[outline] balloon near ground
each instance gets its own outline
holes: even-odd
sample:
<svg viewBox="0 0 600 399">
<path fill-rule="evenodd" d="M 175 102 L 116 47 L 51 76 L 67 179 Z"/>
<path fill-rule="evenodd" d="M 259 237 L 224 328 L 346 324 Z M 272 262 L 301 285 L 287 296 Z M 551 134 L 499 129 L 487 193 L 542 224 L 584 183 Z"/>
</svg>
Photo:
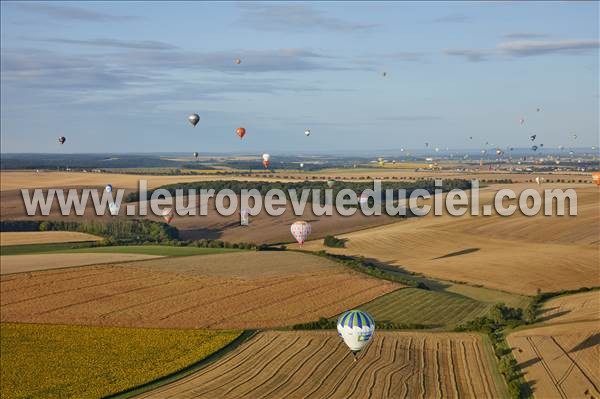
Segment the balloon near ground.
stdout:
<svg viewBox="0 0 600 399">
<path fill-rule="evenodd" d="M 161 213 L 163 218 L 167 224 L 170 224 L 174 216 L 174 211 L 170 208 L 165 208 Z"/>
<path fill-rule="evenodd" d="M 292 234 L 298 243 L 302 246 L 310 234 L 312 229 L 310 223 L 303 221 L 297 221 L 292 224 L 290 229 Z"/>
<path fill-rule="evenodd" d="M 268 169 L 270 164 L 270 154 L 265 153 L 265 154 L 262 155 L 262 162 L 265 169 Z"/>
<path fill-rule="evenodd" d="M 198 123 L 200 119 L 200 116 L 197 114 L 195 113 L 188 116 L 188 121 L 195 127 Z"/>
<path fill-rule="evenodd" d="M 594 183 L 599 186 L 600 186 L 600 171 L 596 172 L 594 172 L 592 173 L 592 177 L 593 183 Z"/>
<path fill-rule="evenodd" d="M 337 329 L 339 335 L 356 357 L 356 353 L 364 349 L 371 340 L 375 330 L 375 322 L 373 318 L 369 313 L 359 310 L 351 310 L 344 313 L 338 318 Z"/>
</svg>

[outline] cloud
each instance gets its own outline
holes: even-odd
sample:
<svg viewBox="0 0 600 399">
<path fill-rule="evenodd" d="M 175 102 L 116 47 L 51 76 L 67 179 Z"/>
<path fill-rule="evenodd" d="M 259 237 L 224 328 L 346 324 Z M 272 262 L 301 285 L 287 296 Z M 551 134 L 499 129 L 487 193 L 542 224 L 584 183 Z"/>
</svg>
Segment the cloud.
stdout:
<svg viewBox="0 0 600 399">
<path fill-rule="evenodd" d="M 470 22 L 472 21 L 471 17 L 468 16 L 463 14 L 452 14 L 434 19 L 433 22 L 438 23 L 465 23 Z"/>
<path fill-rule="evenodd" d="M 390 54 L 389 57 L 405 62 L 422 62 L 423 60 L 424 54 L 419 52 L 396 52 Z"/>
<path fill-rule="evenodd" d="M 433 121 L 440 120 L 444 119 L 440 116 L 436 115 L 402 115 L 398 116 L 394 116 L 390 117 L 378 118 L 377 119 L 389 121 L 404 121 L 408 122 L 417 121 Z"/>
<path fill-rule="evenodd" d="M 76 39 L 56 38 L 40 39 L 26 38 L 26 40 L 42 42 L 57 43 L 81 45 L 104 47 L 135 49 L 146 50 L 170 50 L 178 48 L 173 45 L 164 42 L 147 40 L 143 41 L 123 40 L 103 38 L 90 39 L 80 40 Z"/>
<path fill-rule="evenodd" d="M 377 26 L 376 24 L 367 24 L 348 21 L 332 17 L 328 17 L 321 12 L 311 7 L 301 4 L 281 5 L 283 4 L 250 4 L 240 3 L 239 6 L 241 13 L 238 23 L 246 27 L 259 30 L 274 31 L 298 31 L 298 32 L 317 29 L 342 32 L 363 31 L 371 29 Z"/>
<path fill-rule="evenodd" d="M 20 2 L 18 3 L 14 3 L 13 6 L 21 10 L 29 13 L 41 15 L 52 18 L 62 20 L 75 20 L 91 22 L 112 22 L 122 20 L 134 19 L 136 17 L 130 16 L 121 16 L 103 13 L 79 7 L 64 5 L 60 5 L 48 3 Z"/>
<path fill-rule="evenodd" d="M 478 62 L 487 61 L 489 55 L 488 51 L 468 49 L 449 49 L 443 51 L 446 55 L 464 58 L 467 62 Z"/>
<path fill-rule="evenodd" d="M 517 32 L 513 33 L 510 33 L 503 35 L 504 38 L 513 40 L 516 39 L 532 39 L 545 38 L 550 36 L 550 35 L 542 33 L 522 32 Z"/>
<path fill-rule="evenodd" d="M 600 46 L 600 40 L 561 40 L 557 41 L 515 41 L 502 43 L 498 45 L 499 49 L 513 56 L 521 57 L 541 55 L 556 53 L 571 54 L 583 54 L 598 49 Z"/>
</svg>

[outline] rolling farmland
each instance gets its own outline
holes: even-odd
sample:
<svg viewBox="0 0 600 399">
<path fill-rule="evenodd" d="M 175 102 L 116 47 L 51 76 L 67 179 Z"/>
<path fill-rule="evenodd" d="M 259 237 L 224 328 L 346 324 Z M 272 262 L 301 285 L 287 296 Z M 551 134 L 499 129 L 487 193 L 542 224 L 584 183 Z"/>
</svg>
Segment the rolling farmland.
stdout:
<svg viewBox="0 0 600 399">
<path fill-rule="evenodd" d="M 386 321 L 403 324 L 422 324 L 433 327 L 453 327 L 464 322 L 485 314 L 488 309 L 487 305 L 469 298 L 462 296 L 414 288 L 403 288 L 378 298 L 362 306 L 361 309 L 366 311 L 373 315 L 375 319 L 381 322 Z"/>
<path fill-rule="evenodd" d="M 1 321 L 9 322 L 79 324 L 98 326 L 188 328 L 260 328 L 284 326 L 333 316 L 399 288 L 399 284 L 373 278 L 350 270 L 333 262 L 304 254 L 281 252 L 247 252 L 162 259 L 158 262 L 149 261 L 103 266 L 93 266 L 10 275 L 1 277 Z"/>
<path fill-rule="evenodd" d="M 280 398 L 303 398 L 426 397 L 499 397 L 504 395 L 503 388 L 497 385 L 493 370 L 485 355 L 481 337 L 473 334 L 441 333 L 379 332 L 356 363 L 352 360 L 352 356 L 335 332 L 312 331 L 308 332 L 263 332 L 212 364 L 190 376 L 139 396 L 139 398 L 222 398 L 245 397 Z"/>
<path fill-rule="evenodd" d="M 544 303 L 540 313 L 539 320 L 548 323 L 559 323 L 592 320 L 600 320 L 600 291 L 596 290 L 593 291 L 570 295 L 566 295 L 553 298 Z"/>
<path fill-rule="evenodd" d="M 61 243 L 74 242 L 98 241 L 102 238 L 89 234 L 76 232 L 58 231 L 41 231 L 39 232 L 0 232 L 0 245 L 3 246 L 14 245 L 37 244 Z"/>
<path fill-rule="evenodd" d="M 513 351 L 515 357 L 523 371 L 525 379 L 531 383 L 533 392 L 536 398 L 600 398 L 600 369 L 597 364 L 600 357 L 600 328 L 598 321 L 574 323 L 560 324 L 517 331 L 509 335 L 507 339 Z"/>
</svg>

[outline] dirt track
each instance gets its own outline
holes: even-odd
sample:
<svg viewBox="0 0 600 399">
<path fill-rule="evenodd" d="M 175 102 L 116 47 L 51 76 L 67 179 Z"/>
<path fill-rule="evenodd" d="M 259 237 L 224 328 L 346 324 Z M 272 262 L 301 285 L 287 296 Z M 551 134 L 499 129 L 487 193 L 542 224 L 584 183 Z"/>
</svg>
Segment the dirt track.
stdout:
<svg viewBox="0 0 600 399">
<path fill-rule="evenodd" d="M 452 397 L 493 398 L 501 395 L 495 383 L 479 336 L 468 334 L 438 333 L 377 332 L 373 340 L 357 362 L 352 361 L 352 356 L 336 333 L 331 331 L 305 332 L 265 332 L 260 334 L 209 366 L 186 378 L 140 396 L 140 398 L 236 398 L 240 397 L 271 398 L 339 398 Z"/>
<path fill-rule="evenodd" d="M 523 330 L 510 334 L 507 339 L 515 357 L 523 369 L 525 379 L 532 384 L 533 393 L 536 398 L 600 398 L 600 369 L 597 364 L 600 357 L 600 327 L 597 321 L 592 322 L 570 323 Z"/>
<path fill-rule="evenodd" d="M 96 266 L 4 276 L 0 279 L 1 321 L 106 326 L 182 328 L 269 328 L 316 320 L 320 317 L 331 317 L 399 288 L 398 284 L 365 276 L 323 259 L 308 255 L 272 252 L 258 253 L 247 252 L 242 254 L 208 255 L 107 266 Z"/>
</svg>

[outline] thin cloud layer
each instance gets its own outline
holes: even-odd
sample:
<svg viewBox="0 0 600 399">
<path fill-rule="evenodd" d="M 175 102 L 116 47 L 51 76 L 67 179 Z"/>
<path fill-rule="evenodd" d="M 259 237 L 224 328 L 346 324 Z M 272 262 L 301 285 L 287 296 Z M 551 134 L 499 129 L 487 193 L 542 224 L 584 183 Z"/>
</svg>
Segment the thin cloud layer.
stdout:
<svg viewBox="0 0 600 399">
<path fill-rule="evenodd" d="M 437 18 L 432 21 L 435 23 L 464 23 L 471 22 L 471 18 L 469 16 L 462 14 L 451 14 L 441 17 Z"/>
<path fill-rule="evenodd" d="M 583 54 L 598 49 L 600 46 L 600 40 L 561 40 L 557 41 L 517 41 L 502 43 L 498 46 L 499 49 L 511 55 L 521 57 L 541 55 L 556 53 L 573 54 Z"/>
<path fill-rule="evenodd" d="M 448 49 L 444 50 L 444 54 L 451 56 L 463 58 L 465 60 L 469 62 L 478 62 L 487 61 L 490 52 L 480 50 L 464 49 Z"/>
<path fill-rule="evenodd" d="M 318 29 L 341 32 L 362 31 L 372 29 L 378 25 L 372 24 L 367 24 L 348 21 L 333 17 L 329 17 L 312 7 L 302 4 L 246 4 L 242 3 L 238 5 L 241 11 L 241 15 L 238 21 L 240 25 L 257 30 L 276 31 L 302 31 Z"/>
<path fill-rule="evenodd" d="M 544 33 L 522 32 L 513 32 L 515 33 L 510 33 L 503 35 L 504 38 L 513 40 L 524 39 L 536 39 L 549 37 L 550 35 Z"/>
<path fill-rule="evenodd" d="M 27 2 L 20 2 L 18 3 L 13 3 L 12 6 L 19 10 L 27 13 L 34 14 L 59 20 L 76 20 L 90 22 L 110 22 L 134 19 L 137 17 L 129 16 L 122 16 L 104 13 L 74 6 L 59 4 Z"/>
<path fill-rule="evenodd" d="M 32 41 L 66 44 L 103 47 L 122 48 L 146 50 L 167 50 L 176 49 L 176 46 L 166 43 L 158 41 L 146 40 L 142 41 L 113 39 L 105 38 L 99 38 L 82 40 L 62 38 L 50 38 L 48 39 L 26 39 Z"/>
</svg>

